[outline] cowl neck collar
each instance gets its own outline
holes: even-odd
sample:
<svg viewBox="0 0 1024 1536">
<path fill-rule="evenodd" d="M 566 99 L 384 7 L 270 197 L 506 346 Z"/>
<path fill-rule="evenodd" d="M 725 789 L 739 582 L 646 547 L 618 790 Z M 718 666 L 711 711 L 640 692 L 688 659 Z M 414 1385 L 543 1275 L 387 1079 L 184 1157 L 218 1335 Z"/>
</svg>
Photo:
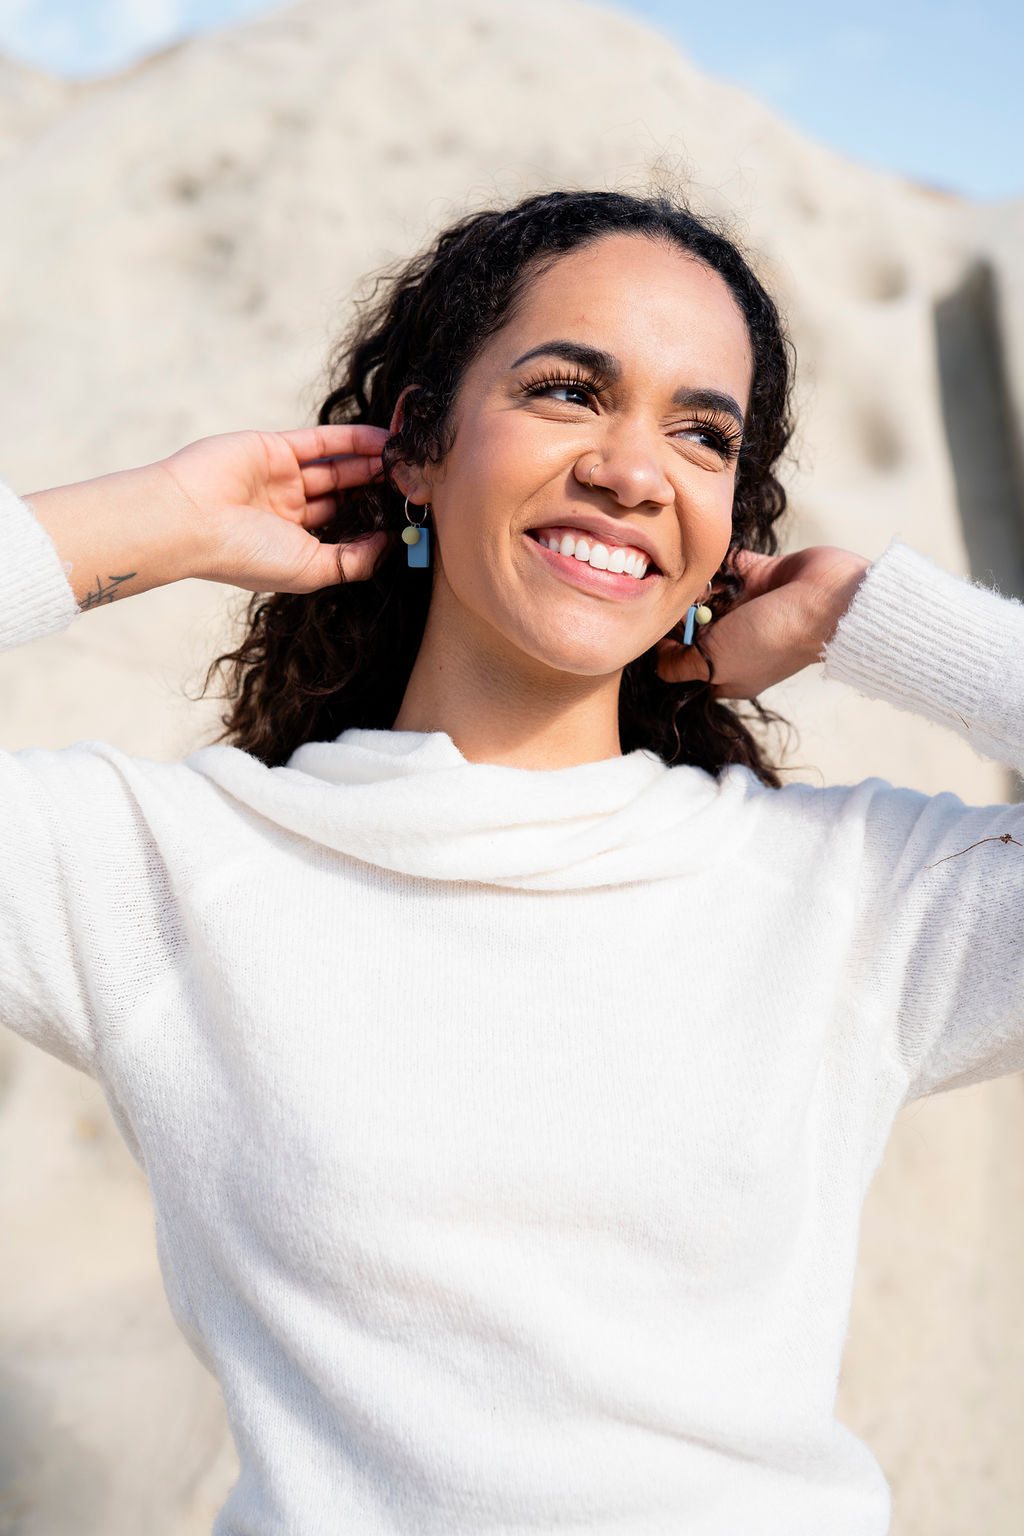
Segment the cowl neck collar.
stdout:
<svg viewBox="0 0 1024 1536">
<path fill-rule="evenodd" d="M 191 756 L 188 764 L 237 801 L 281 827 L 364 862 L 405 875 L 542 890 L 583 889 L 667 877 L 701 869 L 738 835 L 740 805 L 760 785 L 746 769 L 731 769 L 719 780 L 693 767 L 670 768 L 646 750 L 564 769 L 536 770 L 467 762 L 447 733 L 349 729 L 332 742 L 309 743 L 298 749 L 284 767 L 270 769 L 235 748 L 209 747 Z"/>
</svg>

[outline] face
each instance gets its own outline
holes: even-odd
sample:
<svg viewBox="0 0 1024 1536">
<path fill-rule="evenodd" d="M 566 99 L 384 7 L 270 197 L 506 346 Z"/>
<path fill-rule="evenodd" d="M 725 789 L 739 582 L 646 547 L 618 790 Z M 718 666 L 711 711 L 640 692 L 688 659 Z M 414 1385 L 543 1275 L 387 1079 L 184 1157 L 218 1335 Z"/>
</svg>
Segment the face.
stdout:
<svg viewBox="0 0 1024 1536">
<path fill-rule="evenodd" d="M 613 235 L 561 258 L 533 280 L 517 313 L 468 368 L 456 397 L 454 445 L 442 464 L 419 471 L 418 500 L 430 500 L 435 533 L 431 618 L 462 631 L 469 645 L 564 672 L 593 676 L 613 674 L 655 644 L 703 594 L 728 550 L 738 449 L 753 364 L 745 321 L 723 279 L 670 244 L 641 237 Z"/>
</svg>

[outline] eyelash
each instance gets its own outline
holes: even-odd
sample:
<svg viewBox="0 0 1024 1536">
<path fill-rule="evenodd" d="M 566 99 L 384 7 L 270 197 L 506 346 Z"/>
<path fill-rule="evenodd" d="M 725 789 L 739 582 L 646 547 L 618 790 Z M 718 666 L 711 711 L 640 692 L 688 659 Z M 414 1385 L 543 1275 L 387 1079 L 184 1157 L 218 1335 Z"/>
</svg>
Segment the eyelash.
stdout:
<svg viewBox="0 0 1024 1536">
<path fill-rule="evenodd" d="M 713 415 L 705 415 L 698 412 L 695 416 L 691 429 L 700 430 L 715 438 L 719 452 L 730 462 L 738 457 L 742 444 L 742 432 L 738 427 L 723 424 L 721 419 Z"/>
<path fill-rule="evenodd" d="M 712 413 L 697 412 L 687 430 L 698 430 L 713 438 L 715 448 L 728 463 L 738 457 L 742 444 L 742 433 L 738 428 L 723 423 L 722 419 Z M 587 395 L 590 400 L 597 398 L 605 386 L 604 382 L 592 376 L 575 373 L 546 376 L 522 385 L 523 392 L 528 398 L 537 397 L 555 388 L 574 389 Z"/>
<path fill-rule="evenodd" d="M 576 373 L 570 374 L 545 376 L 522 386 L 524 394 L 530 397 L 538 396 L 553 388 L 577 389 L 592 399 L 598 397 L 605 383 L 594 376 Z"/>
</svg>

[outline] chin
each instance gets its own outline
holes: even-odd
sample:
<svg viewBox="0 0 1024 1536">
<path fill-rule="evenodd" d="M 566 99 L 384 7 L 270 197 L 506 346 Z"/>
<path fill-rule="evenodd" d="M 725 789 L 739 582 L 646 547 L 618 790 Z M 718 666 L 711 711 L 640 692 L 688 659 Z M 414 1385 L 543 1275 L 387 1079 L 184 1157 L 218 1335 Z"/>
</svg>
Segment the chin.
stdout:
<svg viewBox="0 0 1024 1536">
<path fill-rule="evenodd" d="M 565 637 L 556 641 L 550 636 L 534 638 L 521 648 L 536 661 L 556 671 L 582 677 L 606 677 L 621 671 L 649 647 L 645 646 L 638 650 L 608 643 L 589 643 L 579 637 Z"/>
</svg>

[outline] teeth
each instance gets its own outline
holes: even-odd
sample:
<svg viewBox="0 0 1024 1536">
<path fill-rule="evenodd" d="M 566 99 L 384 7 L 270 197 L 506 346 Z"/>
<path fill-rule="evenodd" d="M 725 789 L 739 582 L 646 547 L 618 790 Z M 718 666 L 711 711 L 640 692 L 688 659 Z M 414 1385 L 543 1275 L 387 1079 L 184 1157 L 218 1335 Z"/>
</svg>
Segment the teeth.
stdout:
<svg viewBox="0 0 1024 1536">
<path fill-rule="evenodd" d="M 643 579 L 650 562 L 641 552 L 622 546 L 607 546 L 599 542 L 591 543 L 585 536 L 575 537 L 566 533 L 560 537 L 553 535 L 541 537 L 539 541 L 550 550 L 567 558 L 574 558 L 582 563 L 588 563 L 591 568 L 630 575 L 635 579 Z"/>
</svg>

